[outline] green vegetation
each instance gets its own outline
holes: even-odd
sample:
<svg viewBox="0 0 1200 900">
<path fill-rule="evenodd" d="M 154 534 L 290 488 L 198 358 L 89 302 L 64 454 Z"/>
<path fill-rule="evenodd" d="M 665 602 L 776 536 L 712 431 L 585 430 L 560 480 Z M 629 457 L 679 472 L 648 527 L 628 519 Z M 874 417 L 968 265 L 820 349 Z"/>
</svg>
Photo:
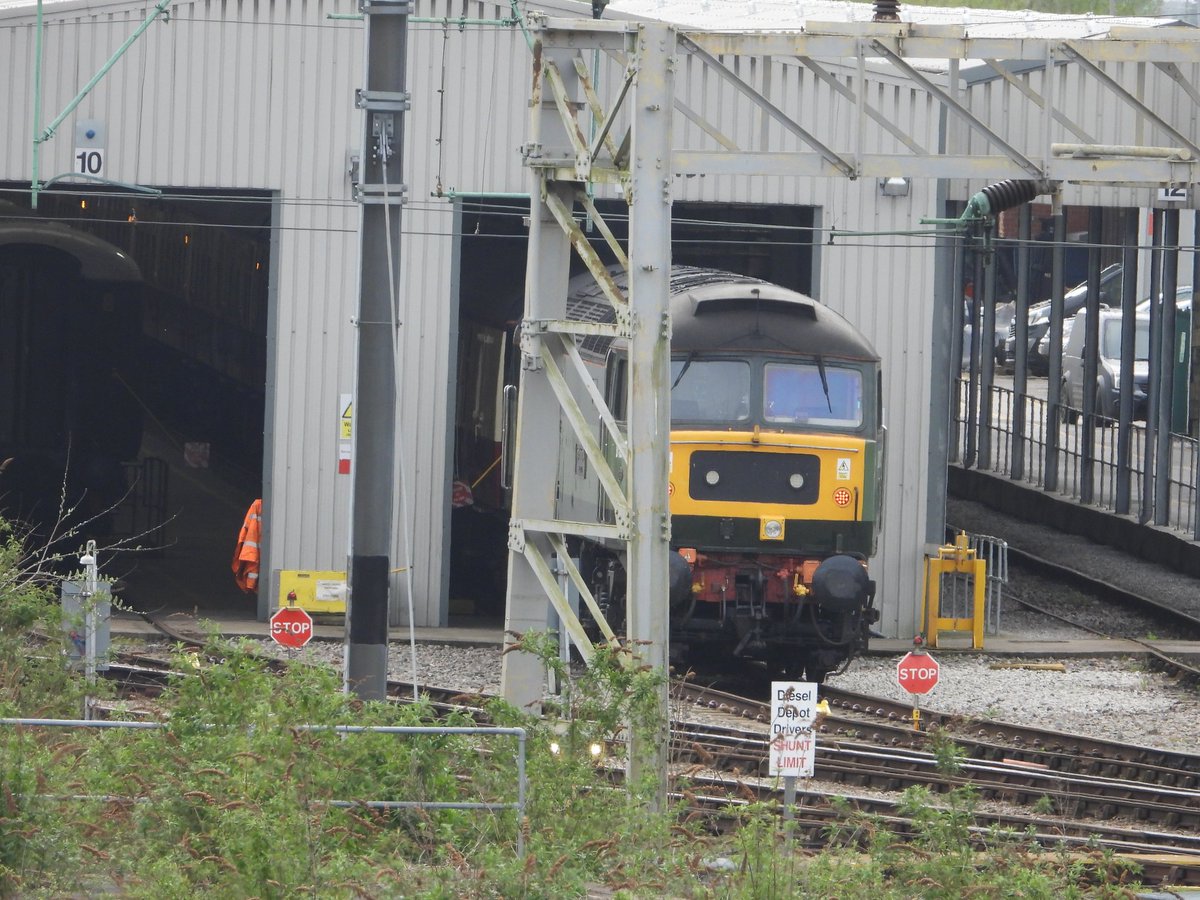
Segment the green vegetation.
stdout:
<svg viewBox="0 0 1200 900">
<path fill-rule="evenodd" d="M 539 721 L 498 702 L 486 707 L 490 724 L 528 728 L 528 805 L 521 823 L 512 810 L 369 808 L 365 801 L 511 802 L 517 798 L 516 739 L 510 736 L 354 734 L 301 730 L 296 725 L 473 725 L 466 712 L 439 720 L 430 706 L 360 702 L 344 695 L 336 672 L 298 665 L 282 676 L 272 673 L 248 646 L 211 637 L 202 667 L 181 648 L 178 668 L 193 673 L 176 679 L 162 702 L 169 726 L 158 730 L 0 727 L 0 896 L 25 898 L 109 895 L 128 898 L 579 897 L 605 889 L 614 897 L 760 898 L 1127 897 L 1130 874 L 1106 856 L 1045 852 L 1021 835 L 980 833 L 972 827 L 975 798 L 966 788 L 906 793 L 909 822 L 864 815 L 846 806 L 818 850 L 769 802 L 732 805 L 723 829 L 692 807 L 700 786 L 677 781 L 677 804 L 660 815 L 620 781 L 623 722 L 641 730 L 661 728 L 654 711 L 660 676 L 627 668 L 607 652 L 580 678 L 561 671 L 567 687 L 559 707 Z M 0 711 L 7 716 L 76 717 L 83 689 L 79 674 L 67 672 L 57 648 L 30 644 L 29 628 L 55 634 L 53 592 L 17 578 L 0 579 Z M 963 754 L 942 737 L 934 747 L 949 788 Z M 11 570 L 20 551 L 6 531 L 0 561 Z M 556 643 L 530 635 L 526 646 L 552 657 Z M 518 827 L 524 839 L 525 857 L 517 855 Z"/>
</svg>

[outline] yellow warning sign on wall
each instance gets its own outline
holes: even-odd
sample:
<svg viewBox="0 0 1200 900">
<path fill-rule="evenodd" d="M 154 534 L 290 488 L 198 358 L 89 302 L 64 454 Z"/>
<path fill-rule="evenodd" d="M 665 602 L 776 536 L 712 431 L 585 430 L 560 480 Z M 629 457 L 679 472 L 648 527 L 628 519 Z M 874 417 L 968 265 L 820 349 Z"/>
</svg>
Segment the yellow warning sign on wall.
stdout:
<svg viewBox="0 0 1200 900">
<path fill-rule="evenodd" d="M 281 570 L 278 604 L 281 608 L 289 605 L 289 594 L 295 592 L 294 605 L 309 612 L 316 613 L 345 614 L 346 575 L 342 571 Z"/>
</svg>

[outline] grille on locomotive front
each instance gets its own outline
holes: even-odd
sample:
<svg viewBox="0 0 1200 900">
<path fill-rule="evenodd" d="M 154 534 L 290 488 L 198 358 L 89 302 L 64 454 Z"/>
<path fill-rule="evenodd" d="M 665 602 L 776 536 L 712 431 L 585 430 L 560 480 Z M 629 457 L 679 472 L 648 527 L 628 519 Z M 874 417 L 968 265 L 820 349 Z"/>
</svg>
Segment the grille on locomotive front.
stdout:
<svg viewBox="0 0 1200 900">
<path fill-rule="evenodd" d="M 811 454 L 724 451 L 697 451 L 691 455 L 689 471 L 689 495 L 693 500 L 800 505 L 811 505 L 818 501 L 820 482 L 820 457 Z"/>
</svg>

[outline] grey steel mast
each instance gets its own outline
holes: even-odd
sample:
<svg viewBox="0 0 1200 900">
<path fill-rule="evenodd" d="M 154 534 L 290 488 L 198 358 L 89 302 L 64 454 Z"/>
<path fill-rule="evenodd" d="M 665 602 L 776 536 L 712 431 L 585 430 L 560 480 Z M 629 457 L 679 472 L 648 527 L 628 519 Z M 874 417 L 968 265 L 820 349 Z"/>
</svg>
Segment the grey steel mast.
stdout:
<svg viewBox="0 0 1200 900">
<path fill-rule="evenodd" d="M 409 0 L 361 0 L 366 43 L 365 87 L 356 92 L 355 105 L 364 111 L 362 175 L 354 196 L 361 205 L 361 257 L 354 422 L 353 482 L 346 622 L 346 687 L 363 699 L 384 699 L 386 690 L 395 461 L 396 352 L 401 210 L 405 188 L 402 182 L 403 115 L 410 105 L 405 86 L 407 19 L 411 11 Z"/>
</svg>

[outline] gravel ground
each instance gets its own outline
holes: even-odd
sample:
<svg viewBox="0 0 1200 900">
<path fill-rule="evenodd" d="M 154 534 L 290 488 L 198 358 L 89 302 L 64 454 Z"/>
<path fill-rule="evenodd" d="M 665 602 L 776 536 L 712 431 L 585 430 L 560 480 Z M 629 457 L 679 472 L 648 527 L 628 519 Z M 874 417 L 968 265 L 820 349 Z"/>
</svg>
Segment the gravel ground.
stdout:
<svg viewBox="0 0 1200 900">
<path fill-rule="evenodd" d="M 1066 672 L 1026 669 L 992 669 L 991 665 L 1012 660 L 954 654 L 939 654 L 940 677 L 938 685 L 920 701 L 923 708 L 1080 734 L 1104 739 L 1195 753 L 1200 739 L 1200 695 L 1195 690 L 1179 687 L 1161 674 L 1146 670 L 1139 660 L 1116 658 L 1061 659 Z M 872 657 L 855 661 L 846 674 L 829 678 L 829 683 L 843 689 L 905 701 L 911 697 L 896 684 L 896 659 Z"/>
</svg>

